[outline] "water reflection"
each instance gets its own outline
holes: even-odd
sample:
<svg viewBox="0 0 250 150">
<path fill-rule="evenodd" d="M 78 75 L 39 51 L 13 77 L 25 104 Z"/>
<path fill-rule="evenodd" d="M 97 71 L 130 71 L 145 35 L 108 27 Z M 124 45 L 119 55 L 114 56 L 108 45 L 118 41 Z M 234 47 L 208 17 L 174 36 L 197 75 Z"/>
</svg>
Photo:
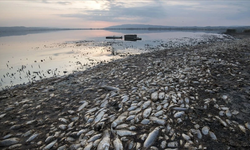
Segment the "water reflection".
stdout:
<svg viewBox="0 0 250 150">
<path fill-rule="evenodd" d="M 123 34 L 102 30 L 71 30 L 67 31 L 48 32 L 36 34 L 31 34 L 20 36 L 14 36 L 0 37 L 0 79 L 1 77 L 0 88 L 4 88 L 6 86 L 10 86 L 34 81 L 49 77 L 66 75 L 75 71 L 81 71 L 100 63 L 104 63 L 130 55 L 149 51 L 153 49 L 164 49 L 173 45 L 179 42 L 180 46 L 180 40 L 172 41 L 177 38 L 182 38 L 181 42 L 188 43 L 188 40 L 195 38 L 204 40 L 204 33 L 199 32 L 195 33 L 189 32 L 174 32 L 152 33 L 145 33 L 138 35 L 143 40 L 135 42 L 134 41 L 112 40 L 106 40 L 105 36 L 123 36 Z M 167 41 L 173 43 L 166 45 Z M 206 33 L 205 35 L 212 36 Z"/>
</svg>

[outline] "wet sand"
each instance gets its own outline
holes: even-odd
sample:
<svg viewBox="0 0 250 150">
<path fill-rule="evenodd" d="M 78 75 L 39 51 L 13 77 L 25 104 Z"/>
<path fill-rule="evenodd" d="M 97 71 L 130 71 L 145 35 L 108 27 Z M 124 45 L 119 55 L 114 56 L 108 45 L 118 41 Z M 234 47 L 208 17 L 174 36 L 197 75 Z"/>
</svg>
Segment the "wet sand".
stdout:
<svg viewBox="0 0 250 150">
<path fill-rule="evenodd" d="M 0 118 L 1 122 L 0 131 L 0 145 L 2 149 L 83 149 L 87 147 L 94 149 L 101 145 L 104 139 L 109 139 L 108 145 L 110 149 L 116 148 L 113 142 L 117 137 L 122 144 L 124 149 L 159 149 L 176 148 L 183 149 L 187 148 L 194 149 L 250 149 L 250 143 L 250 60 L 250 40 L 249 35 L 243 38 L 228 42 L 220 42 L 180 48 L 156 51 L 128 57 L 105 64 L 101 64 L 82 72 L 78 72 L 67 76 L 46 79 L 0 92 Z M 159 130 L 154 138 L 153 142 L 146 142 L 154 130 Z M 121 135 L 118 128 L 119 124 L 126 124 L 121 127 L 125 135 Z M 118 118 L 125 118 L 118 123 Z M 89 140 L 96 137 L 94 141 Z"/>
</svg>

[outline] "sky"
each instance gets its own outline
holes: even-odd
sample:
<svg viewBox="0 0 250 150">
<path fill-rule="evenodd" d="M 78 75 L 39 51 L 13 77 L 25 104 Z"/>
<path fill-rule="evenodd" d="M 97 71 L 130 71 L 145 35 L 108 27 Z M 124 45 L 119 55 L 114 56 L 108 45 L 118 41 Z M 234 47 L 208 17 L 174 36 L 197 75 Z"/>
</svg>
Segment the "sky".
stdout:
<svg viewBox="0 0 250 150">
<path fill-rule="evenodd" d="M 229 26 L 234 25 L 241 26 L 250 25 L 250 0 L 174 0 L 176 1 L 168 0 L 0 0 L 0 26 L 16 26 L 39 27 L 58 27 L 81 28 L 99 28 L 123 24 L 144 24 L 153 25 L 176 26 Z"/>
</svg>

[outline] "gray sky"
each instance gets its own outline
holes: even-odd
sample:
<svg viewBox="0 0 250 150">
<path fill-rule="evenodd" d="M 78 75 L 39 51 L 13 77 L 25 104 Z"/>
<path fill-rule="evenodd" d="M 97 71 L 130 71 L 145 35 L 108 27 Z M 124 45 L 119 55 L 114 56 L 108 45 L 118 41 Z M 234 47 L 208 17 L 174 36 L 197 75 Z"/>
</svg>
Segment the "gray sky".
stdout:
<svg viewBox="0 0 250 150">
<path fill-rule="evenodd" d="M 219 26 L 242 25 L 250 25 L 250 0 L 181 0 L 183 1 L 177 0 L 173 1 L 167 0 L 0 0 L 0 26 L 25 26 L 32 27 L 30 26 L 49 27 L 105 27 L 122 24 L 148 24 L 155 25 L 178 26 Z"/>
</svg>

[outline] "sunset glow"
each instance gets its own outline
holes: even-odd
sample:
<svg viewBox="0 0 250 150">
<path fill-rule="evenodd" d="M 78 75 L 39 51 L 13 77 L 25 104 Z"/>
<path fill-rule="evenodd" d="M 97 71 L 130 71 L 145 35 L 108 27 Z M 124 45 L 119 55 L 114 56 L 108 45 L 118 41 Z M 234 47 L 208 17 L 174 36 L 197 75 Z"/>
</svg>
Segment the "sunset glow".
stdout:
<svg viewBox="0 0 250 150">
<path fill-rule="evenodd" d="M 18 0 L 0 0 L 0 12 L 1 16 L 0 21 L 0 26 L 19 26 L 62 27 L 106 27 L 106 25 L 127 24 L 152 24 L 172 26 L 201 26 L 250 25 L 250 20 L 249 16 L 250 12 L 250 2 L 245 0 L 235 1 L 227 1 L 223 0 L 215 1 L 165 1 L 161 0 L 155 1 L 154 0 L 140 1 L 135 2 L 122 0 L 113 1 L 103 0 L 99 1 L 85 0 L 86 1 L 78 0 L 67 1 L 63 0 L 35 0 L 37 1 L 25 0 L 20 1 Z"/>
</svg>

